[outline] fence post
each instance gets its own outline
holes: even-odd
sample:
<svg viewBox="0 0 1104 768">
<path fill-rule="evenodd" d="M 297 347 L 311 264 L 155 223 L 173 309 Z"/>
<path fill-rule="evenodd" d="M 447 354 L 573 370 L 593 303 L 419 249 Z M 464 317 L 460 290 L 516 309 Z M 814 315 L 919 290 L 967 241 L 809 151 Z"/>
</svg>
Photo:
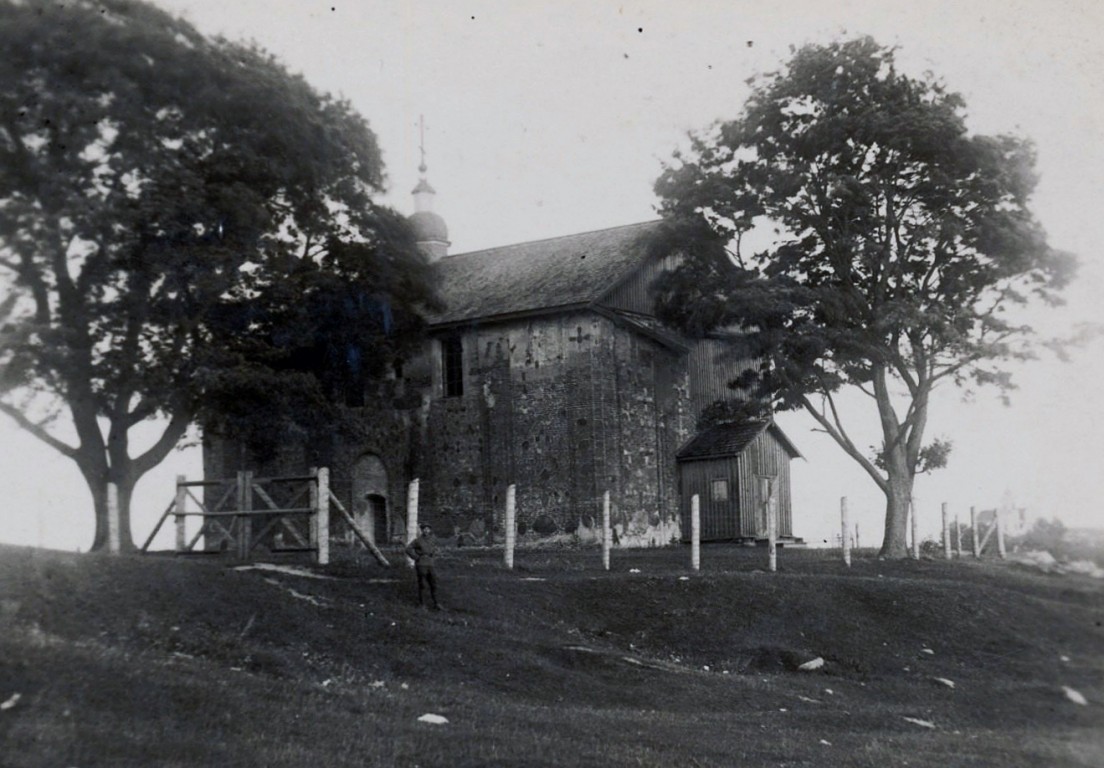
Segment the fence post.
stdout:
<svg viewBox="0 0 1104 768">
<path fill-rule="evenodd" d="M 854 545 L 856 549 L 861 548 L 860 539 L 859 528 L 859 524 L 857 521 L 854 525 Z"/>
<path fill-rule="evenodd" d="M 955 524 L 955 533 L 956 553 L 958 558 L 962 558 L 963 552 L 962 545 L 961 526 L 958 513 L 956 512 L 954 524 Z"/>
<path fill-rule="evenodd" d="M 773 480 L 766 477 L 765 482 L 767 490 L 766 501 L 765 499 L 768 533 L 768 568 L 770 572 L 776 572 L 777 568 L 777 530 L 776 507 L 774 503 L 774 491 Z"/>
<path fill-rule="evenodd" d="M 700 499 L 698 493 L 691 496 L 691 567 L 693 571 L 700 571 Z"/>
<path fill-rule="evenodd" d="M 514 566 L 514 552 L 516 540 L 516 487 L 513 483 L 506 488 L 505 529 L 505 542 L 504 561 L 506 568 L 512 570 Z"/>
<path fill-rule="evenodd" d="M 972 533 L 972 548 L 974 558 L 980 558 L 979 533 L 975 506 L 970 506 L 970 522 Z"/>
<path fill-rule="evenodd" d="M 238 471 L 236 478 L 236 509 L 240 513 L 247 511 L 251 501 L 251 471 Z M 236 515 L 238 539 L 237 544 L 239 560 L 248 560 L 250 547 L 250 520 L 248 516 L 243 514 Z"/>
<path fill-rule="evenodd" d="M 1000 507 L 994 510 L 996 531 L 998 556 L 1001 559 L 1005 559 L 1006 555 L 1003 524 L 1003 509 Z"/>
<path fill-rule="evenodd" d="M 319 503 L 318 481 L 318 468 L 312 466 L 309 471 L 311 478 L 308 489 L 309 497 L 309 506 L 312 511 L 309 517 L 309 544 L 314 550 L 317 557 L 318 547 L 318 526 L 317 511 Z"/>
<path fill-rule="evenodd" d="M 408 486 L 406 528 L 404 547 L 407 546 L 418 536 L 419 496 L 420 482 L 418 478 L 413 478 Z M 406 559 L 407 563 L 410 567 L 414 567 L 414 561 L 408 557 Z"/>
<path fill-rule="evenodd" d="M 608 571 L 610 567 L 610 553 L 612 542 L 610 498 L 610 493 L 608 490 L 603 493 L 602 524 L 602 556 L 603 568 Z"/>
<path fill-rule="evenodd" d="M 910 519 L 912 540 L 911 555 L 912 559 L 919 560 L 919 551 L 918 526 L 914 499 L 910 498 L 908 512 L 909 510 Z"/>
<path fill-rule="evenodd" d="M 119 523 L 118 485 L 109 481 L 106 488 L 106 497 L 108 537 L 108 549 L 111 554 L 119 554 L 121 549 Z"/>
<path fill-rule="evenodd" d="M 175 551 L 179 553 L 184 551 L 187 545 L 186 528 L 186 518 L 185 514 L 187 499 L 186 475 L 178 475 L 176 479 L 176 491 L 174 508 L 175 512 Z"/>
<path fill-rule="evenodd" d="M 949 560 L 952 559 L 952 551 L 950 535 L 948 510 L 948 506 L 947 502 L 942 502 L 941 508 L 942 518 L 942 536 L 945 559 Z"/>
<path fill-rule="evenodd" d="M 317 476 L 318 490 L 317 522 L 318 532 L 317 555 L 317 562 L 321 565 L 327 565 L 330 559 L 329 554 L 330 536 L 329 527 L 329 505 L 330 501 L 329 480 L 329 471 L 327 467 L 318 468 Z"/>
<path fill-rule="evenodd" d="M 841 497 L 840 505 L 841 513 L 841 539 L 842 557 L 846 566 L 851 567 L 850 527 L 848 502 L 846 497 Z"/>
</svg>

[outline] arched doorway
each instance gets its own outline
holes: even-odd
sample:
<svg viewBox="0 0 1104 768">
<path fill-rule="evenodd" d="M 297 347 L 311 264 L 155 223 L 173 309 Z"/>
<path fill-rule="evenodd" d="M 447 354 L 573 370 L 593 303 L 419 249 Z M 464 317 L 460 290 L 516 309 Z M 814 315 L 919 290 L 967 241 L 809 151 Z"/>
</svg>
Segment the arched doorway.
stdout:
<svg viewBox="0 0 1104 768">
<path fill-rule="evenodd" d="M 388 480 L 386 468 L 379 456 L 372 454 L 364 454 L 354 464 L 352 470 L 352 499 L 355 519 L 359 528 L 377 545 L 387 544 L 388 540 L 387 532 L 389 527 Z"/>
</svg>

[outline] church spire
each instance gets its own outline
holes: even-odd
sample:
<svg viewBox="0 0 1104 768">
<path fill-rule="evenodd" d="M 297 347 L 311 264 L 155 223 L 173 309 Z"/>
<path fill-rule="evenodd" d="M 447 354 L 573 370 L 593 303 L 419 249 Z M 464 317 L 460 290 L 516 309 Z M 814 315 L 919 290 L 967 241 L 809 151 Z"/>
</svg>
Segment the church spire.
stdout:
<svg viewBox="0 0 1104 768">
<path fill-rule="evenodd" d="M 434 200 L 436 192 L 428 182 L 426 176 L 427 170 L 425 146 L 425 129 L 424 118 L 420 115 L 419 120 L 420 141 L 419 145 L 420 161 L 418 168 L 420 179 L 413 191 L 415 213 L 408 219 L 415 232 L 417 243 L 431 260 L 439 259 L 446 255 L 450 244 L 448 237 L 448 229 L 442 217 L 433 211 Z"/>
</svg>

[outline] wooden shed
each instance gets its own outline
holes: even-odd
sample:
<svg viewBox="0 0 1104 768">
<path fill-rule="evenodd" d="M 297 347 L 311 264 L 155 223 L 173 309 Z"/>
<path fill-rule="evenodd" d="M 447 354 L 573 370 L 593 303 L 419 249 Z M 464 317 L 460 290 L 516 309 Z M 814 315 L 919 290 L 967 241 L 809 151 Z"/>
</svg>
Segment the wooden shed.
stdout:
<svg viewBox="0 0 1104 768">
<path fill-rule="evenodd" d="M 779 516 L 779 541 L 800 541 L 793 534 L 790 486 L 790 459 L 802 457 L 796 447 L 773 421 L 757 420 L 716 425 L 700 432 L 681 448 L 677 455 L 684 538 L 688 538 L 691 498 L 696 493 L 700 498 L 701 540 L 732 540 L 750 543 L 767 538 L 766 501 L 770 493 L 774 494 Z"/>
</svg>

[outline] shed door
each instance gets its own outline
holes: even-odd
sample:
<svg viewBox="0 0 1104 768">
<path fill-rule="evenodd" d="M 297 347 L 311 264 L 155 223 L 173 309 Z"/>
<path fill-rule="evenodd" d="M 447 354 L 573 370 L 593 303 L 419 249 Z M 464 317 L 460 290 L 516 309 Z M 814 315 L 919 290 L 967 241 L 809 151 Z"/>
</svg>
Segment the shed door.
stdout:
<svg viewBox="0 0 1104 768">
<path fill-rule="evenodd" d="M 767 516 L 770 511 L 777 515 L 777 480 L 775 476 L 757 476 L 758 490 L 755 501 L 756 507 L 754 516 L 755 524 L 755 537 L 760 538 L 767 538 L 769 534 Z"/>
</svg>

